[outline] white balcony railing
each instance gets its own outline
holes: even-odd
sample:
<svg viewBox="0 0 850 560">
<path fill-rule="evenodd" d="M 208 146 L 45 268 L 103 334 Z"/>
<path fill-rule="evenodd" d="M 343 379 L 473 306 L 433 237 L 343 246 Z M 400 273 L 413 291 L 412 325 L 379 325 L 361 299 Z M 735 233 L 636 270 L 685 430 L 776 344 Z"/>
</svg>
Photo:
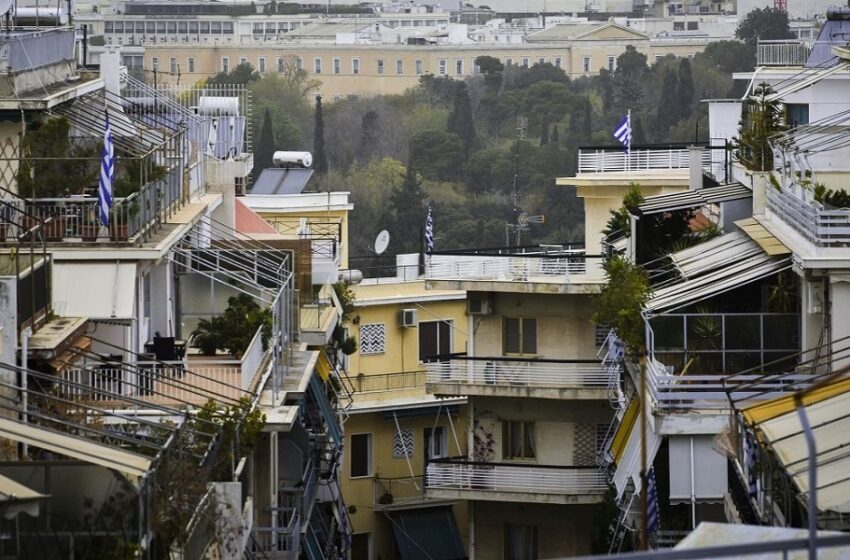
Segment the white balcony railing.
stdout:
<svg viewBox="0 0 850 560">
<path fill-rule="evenodd" d="M 601 258 L 587 257 L 581 252 L 554 257 L 516 255 L 512 256 L 474 255 L 432 255 L 430 263 L 426 265 L 425 277 L 430 280 L 479 280 L 565 283 L 598 280 L 604 279 L 604 271 Z"/>
<path fill-rule="evenodd" d="M 608 387 L 611 374 L 603 366 L 601 362 L 581 362 L 531 361 L 479 358 L 474 360 L 466 359 L 454 359 L 443 362 L 434 362 L 427 364 L 426 382 L 478 385 L 547 387 L 564 388 L 593 388 L 604 389 Z"/>
<path fill-rule="evenodd" d="M 477 463 L 459 461 L 428 463 L 426 471 L 426 490 L 465 490 L 489 492 L 515 492 L 540 494 L 569 495 L 602 494 L 607 490 L 607 482 L 605 472 L 595 467 L 561 467 L 527 466 L 511 464 Z"/>
<path fill-rule="evenodd" d="M 578 173 L 595 173 L 652 170 L 689 169 L 691 161 L 690 148 L 672 148 L 632 149 L 627 155 L 623 149 L 600 148 L 598 149 L 580 149 L 578 159 Z M 711 150 L 702 150 L 701 155 L 701 166 L 707 168 L 711 166 Z"/>
<path fill-rule="evenodd" d="M 796 184 L 791 184 L 779 190 L 771 187 L 767 187 L 767 197 L 768 209 L 788 225 L 813 244 L 823 247 L 842 247 L 850 244 L 850 209 L 827 209 L 813 199 L 812 192 Z"/>
<path fill-rule="evenodd" d="M 814 46 L 814 42 L 806 42 L 798 40 L 776 40 L 772 41 L 759 41 L 757 48 L 757 66 L 802 66 L 808 58 Z"/>
</svg>

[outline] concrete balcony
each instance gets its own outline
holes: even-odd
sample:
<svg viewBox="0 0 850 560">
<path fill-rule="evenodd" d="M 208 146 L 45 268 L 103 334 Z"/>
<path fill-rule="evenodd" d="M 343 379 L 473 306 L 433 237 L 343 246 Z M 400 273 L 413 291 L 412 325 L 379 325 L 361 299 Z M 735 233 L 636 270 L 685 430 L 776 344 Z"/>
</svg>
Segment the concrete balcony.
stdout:
<svg viewBox="0 0 850 560">
<path fill-rule="evenodd" d="M 619 378 L 619 366 L 612 369 L 604 367 L 600 360 L 529 360 L 488 357 L 455 358 L 444 362 L 427 363 L 426 386 L 427 392 L 443 396 L 490 396 L 561 399 L 607 399 L 609 388 Z"/>
<path fill-rule="evenodd" d="M 457 460 L 439 460 L 428 464 L 426 470 L 426 496 L 431 498 L 455 500 L 472 500 L 569 504 L 588 504 L 601 502 L 608 487 L 606 474 L 596 467 L 551 466 L 493 463 L 482 463 Z"/>
<path fill-rule="evenodd" d="M 595 148 L 580 148 L 578 158 L 578 173 L 598 173 L 644 171 L 657 170 L 686 170 L 690 168 L 692 160 L 691 149 L 687 147 L 651 148 L 633 148 L 627 155 L 621 147 L 603 147 Z M 702 167 L 708 167 L 711 163 L 710 151 L 702 150 L 697 152 Z"/>
<path fill-rule="evenodd" d="M 425 268 L 425 278 L 428 285 L 440 289 L 450 289 L 539 293 L 593 293 L 598 291 L 605 278 L 602 256 L 587 255 L 583 249 L 575 249 L 562 246 L 541 246 L 543 247 L 511 248 L 465 252 L 446 252 L 433 254 Z"/>
</svg>

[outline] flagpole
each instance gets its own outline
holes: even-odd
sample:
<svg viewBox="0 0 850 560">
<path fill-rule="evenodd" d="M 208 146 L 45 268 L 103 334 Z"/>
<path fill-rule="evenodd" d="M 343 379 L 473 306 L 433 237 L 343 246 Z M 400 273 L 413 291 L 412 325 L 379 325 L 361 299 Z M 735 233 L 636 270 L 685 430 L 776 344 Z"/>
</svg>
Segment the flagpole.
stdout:
<svg viewBox="0 0 850 560">
<path fill-rule="evenodd" d="M 631 112 L 629 108 L 627 111 L 627 124 L 629 131 L 627 139 L 626 156 L 626 170 L 629 171 L 630 169 L 630 162 L 631 140 L 632 133 Z"/>
</svg>

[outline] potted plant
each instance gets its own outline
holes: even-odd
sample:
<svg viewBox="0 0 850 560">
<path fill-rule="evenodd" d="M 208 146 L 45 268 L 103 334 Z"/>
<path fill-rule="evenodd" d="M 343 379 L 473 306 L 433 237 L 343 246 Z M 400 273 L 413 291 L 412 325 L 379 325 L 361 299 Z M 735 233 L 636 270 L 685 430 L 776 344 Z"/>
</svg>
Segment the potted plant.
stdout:
<svg viewBox="0 0 850 560">
<path fill-rule="evenodd" d="M 220 318 L 217 317 L 210 320 L 204 319 L 200 319 L 196 328 L 192 333 L 194 346 L 200 349 L 201 353 L 206 356 L 215 356 L 218 347 L 220 335 Z"/>
</svg>

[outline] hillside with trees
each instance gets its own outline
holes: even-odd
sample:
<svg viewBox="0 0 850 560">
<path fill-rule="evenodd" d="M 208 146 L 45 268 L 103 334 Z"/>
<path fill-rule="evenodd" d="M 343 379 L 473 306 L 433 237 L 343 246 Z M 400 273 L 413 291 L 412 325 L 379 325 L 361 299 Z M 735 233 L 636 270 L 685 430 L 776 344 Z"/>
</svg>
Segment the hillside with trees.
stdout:
<svg viewBox="0 0 850 560">
<path fill-rule="evenodd" d="M 418 251 L 428 204 L 433 208 L 437 249 L 504 246 L 507 226 L 518 212 L 545 216 L 545 222 L 523 233 L 522 244 L 582 242 L 583 214 L 573 188 L 555 186 L 555 178 L 574 174 L 579 146 L 616 144 L 611 134 L 618 120 L 631 108 L 633 125 L 633 145 L 707 141 L 708 120 L 702 99 L 741 96 L 742 84 L 733 84 L 731 73 L 754 68 L 754 48 L 740 41 L 715 42 L 691 59 L 668 56 L 652 63 L 631 46 L 618 58 L 614 72 L 604 70 L 590 78 L 570 79 L 562 70 L 548 63 L 528 67 L 506 66 L 488 55 L 477 58 L 478 74 L 463 81 L 426 74 L 405 94 L 359 98 L 354 96 L 331 103 L 316 98 L 318 83 L 288 60 L 283 73 L 260 76 L 247 66 L 210 79 L 233 84 L 234 75 L 251 89 L 254 105 L 255 162 L 266 166 L 274 150 L 312 150 L 316 174 L 309 188 L 316 190 L 349 190 L 355 207 L 351 220 L 351 253 L 365 255 L 379 230 L 391 231 L 390 253 Z"/>
</svg>

